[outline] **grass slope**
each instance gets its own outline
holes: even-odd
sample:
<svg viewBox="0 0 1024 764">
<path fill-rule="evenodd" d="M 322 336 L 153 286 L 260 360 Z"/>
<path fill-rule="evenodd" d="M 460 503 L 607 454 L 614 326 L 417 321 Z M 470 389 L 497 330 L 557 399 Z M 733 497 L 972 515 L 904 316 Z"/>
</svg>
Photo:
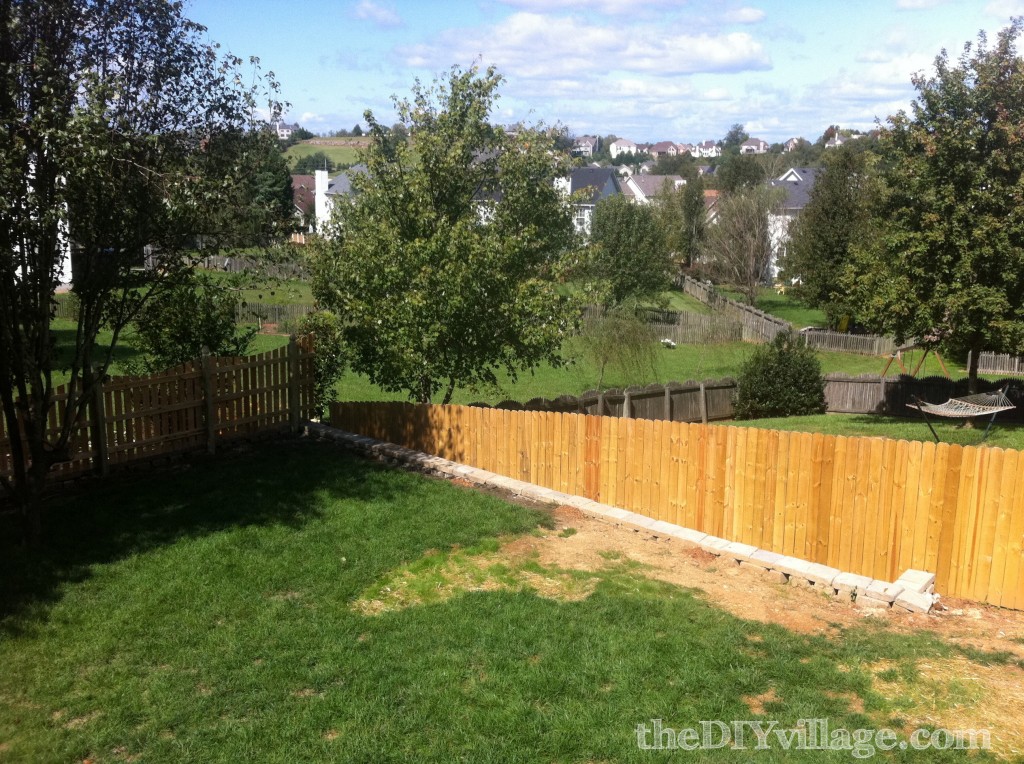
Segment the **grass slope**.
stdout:
<svg viewBox="0 0 1024 764">
<path fill-rule="evenodd" d="M 315 145 L 308 142 L 300 142 L 289 147 L 284 156 L 288 162 L 290 168 L 294 167 L 297 160 L 303 157 L 312 155 L 321 152 L 327 156 L 337 165 L 343 164 L 350 165 L 358 163 L 358 149 L 353 146 L 331 145 Z"/>
<path fill-rule="evenodd" d="M 592 594 L 575 602 L 542 598 L 530 590 L 464 591 L 444 600 L 367 616 L 354 606 L 363 592 L 377 590 L 399 571 L 446 550 L 493 549 L 495 536 L 525 532 L 543 520 L 541 513 L 410 474 L 377 468 L 325 444 L 292 441 L 268 444 L 243 454 L 198 464 L 185 472 L 106 481 L 64 498 L 49 515 L 50 543 L 33 557 L 12 546 L 0 554 L 0 757 L 12 761 L 475 761 L 664 761 L 667 756 L 637 749 L 636 725 L 663 718 L 666 727 L 691 727 L 706 719 L 751 719 L 747 697 L 767 697 L 762 717 L 793 728 L 801 718 L 827 718 L 833 728 L 857 729 L 888 721 L 900 728 L 899 710 L 872 688 L 870 665 L 884 659 L 913 681 L 916 660 L 963 653 L 928 634 L 895 634 L 879 624 L 812 637 L 734 617 L 703 601 L 699 593 L 648 580 L 626 563 L 592 575 Z M 774 752 L 764 760 L 848 761 L 850 752 Z M 958 761 L 964 752 L 905 751 L 899 760 Z M 697 753 L 701 761 L 740 761 L 730 749 Z M 1006 662 L 1007 656 L 972 651 L 969 659 Z"/>
</svg>

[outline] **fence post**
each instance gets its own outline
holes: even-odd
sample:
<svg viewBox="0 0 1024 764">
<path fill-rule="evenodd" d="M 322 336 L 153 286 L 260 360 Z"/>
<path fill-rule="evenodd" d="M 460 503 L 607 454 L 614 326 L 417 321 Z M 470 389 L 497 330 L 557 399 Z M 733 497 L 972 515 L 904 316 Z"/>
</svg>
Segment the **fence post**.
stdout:
<svg viewBox="0 0 1024 764">
<path fill-rule="evenodd" d="M 604 394 L 603 390 L 599 391 L 597 401 L 597 407 L 596 416 L 603 416 L 605 412 L 605 405 Z"/>
<path fill-rule="evenodd" d="M 213 376 L 214 372 L 212 360 L 208 348 L 204 348 L 201 360 L 207 442 L 207 450 L 209 454 L 216 454 L 216 426 L 217 408 L 214 393 Z"/>
<path fill-rule="evenodd" d="M 623 408 L 622 418 L 631 418 L 632 416 L 631 406 L 632 406 L 631 394 L 627 389 L 624 393 Z"/>
<path fill-rule="evenodd" d="M 667 384 L 664 391 L 664 420 L 668 421 L 672 421 L 672 410 L 671 391 Z"/>
<path fill-rule="evenodd" d="M 289 339 L 288 352 L 288 359 L 289 379 L 288 383 L 289 397 L 290 425 L 292 432 L 298 432 L 300 416 L 299 393 L 299 350 L 296 335 L 292 334 Z"/>
<path fill-rule="evenodd" d="M 107 475 L 109 470 L 109 454 L 106 427 L 105 405 L 103 387 L 103 376 L 95 369 L 93 369 L 94 383 L 92 399 L 92 419 L 93 439 L 95 450 L 96 469 L 101 476 Z"/>
<path fill-rule="evenodd" d="M 701 381 L 699 386 L 700 390 L 700 396 L 699 400 L 701 419 L 702 424 L 708 424 L 707 401 L 705 382 Z"/>
</svg>

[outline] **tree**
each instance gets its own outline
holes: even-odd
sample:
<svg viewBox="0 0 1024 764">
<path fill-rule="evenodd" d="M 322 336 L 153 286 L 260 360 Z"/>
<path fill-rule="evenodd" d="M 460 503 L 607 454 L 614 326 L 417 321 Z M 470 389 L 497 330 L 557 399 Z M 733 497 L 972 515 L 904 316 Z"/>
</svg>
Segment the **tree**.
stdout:
<svg viewBox="0 0 1024 764">
<path fill-rule="evenodd" d="M 206 352 L 219 356 L 245 356 L 257 330 L 255 326 L 244 329 L 237 327 L 236 316 L 240 299 L 236 293 L 207 277 L 193 276 L 169 288 L 144 306 L 134 320 L 135 333 L 132 342 L 144 357 L 142 363 L 148 372 L 162 371 L 200 357 Z"/>
<path fill-rule="evenodd" d="M 357 122 L 350 132 L 350 135 L 354 137 L 359 137 L 363 135 L 363 131 L 360 125 Z"/>
<path fill-rule="evenodd" d="M 972 353 L 969 374 L 970 391 L 977 390 L 978 357 L 984 349 L 1012 352 L 1024 350 L 1024 142 L 1024 64 L 1016 52 L 1016 41 L 1024 28 L 1024 18 L 1015 18 L 990 48 L 983 33 L 974 47 L 968 42 L 955 62 L 943 50 L 936 59 L 934 75 L 917 74 L 912 81 L 918 93 L 909 113 L 901 112 L 889 119 L 880 139 L 887 169 L 884 175 L 888 191 L 876 207 L 876 235 L 857 251 L 856 264 L 848 270 L 848 282 L 857 298 L 857 316 L 875 331 L 892 333 L 900 343 L 910 337 L 943 339 L 950 345 Z"/>
<path fill-rule="evenodd" d="M 716 223 L 708 227 L 702 258 L 702 265 L 714 278 L 739 290 L 751 306 L 755 303 L 758 287 L 768 280 L 773 253 L 771 237 L 770 217 L 777 212 L 780 202 L 780 191 L 766 186 L 758 186 L 729 194 L 723 194 L 718 203 L 718 218 Z"/>
<path fill-rule="evenodd" d="M 243 138 L 250 132 L 263 132 L 255 113 L 257 87 L 243 87 L 242 61 L 232 55 L 221 58 L 201 27 L 183 17 L 180 4 L 114 0 L 53 0 L 43 3 L 0 3 L 0 179 L 5 190 L 0 204 L 0 400 L 12 455 L 13 475 L 2 483 L 20 509 L 27 541 L 38 541 L 42 530 L 42 493 L 50 467 L 69 458 L 69 443 L 123 330 L 148 301 L 179 280 L 197 236 L 212 242 L 237 236 L 236 217 L 222 212 L 247 194 L 246 153 L 262 142 Z M 72 286 L 80 307 L 76 331 L 63 347 L 49 326 L 67 251 L 73 251 Z M 68 359 L 67 397 L 54 399 L 54 373 L 58 358 Z M 98 344 L 97 335 L 104 326 L 113 334 L 109 343 Z M 62 424 L 54 432 L 46 424 L 55 413 Z M 251 233 L 254 221 L 246 214 L 241 228 Z M 141 268 L 148 250 L 153 267 Z"/>
<path fill-rule="evenodd" d="M 590 285 L 602 305 L 615 306 L 658 296 L 671 285 L 672 262 L 653 207 L 635 204 L 623 195 L 615 195 L 602 200 L 596 205 L 592 225 L 589 254 L 586 271 Z"/>
<path fill-rule="evenodd" d="M 749 139 L 749 135 L 745 130 L 743 124 L 737 123 L 732 125 L 722 141 L 722 145 L 723 153 L 739 153 L 740 146 Z"/>
<path fill-rule="evenodd" d="M 701 177 L 697 176 L 679 188 L 666 188 L 658 198 L 656 204 L 656 216 L 665 240 L 666 248 L 679 267 L 690 268 L 699 256 L 706 235 L 707 213 L 704 198 L 704 185 Z"/>
<path fill-rule="evenodd" d="M 642 384 L 656 377 L 659 345 L 651 325 L 640 319 L 632 306 L 620 306 L 603 311 L 598 315 L 589 317 L 585 322 L 578 340 L 583 353 L 599 370 L 598 389 L 604 389 L 605 373 L 611 369 L 618 373 L 621 385 Z"/>
<path fill-rule="evenodd" d="M 322 151 L 318 151 L 307 156 L 299 157 L 291 171 L 296 174 L 312 174 L 318 170 L 325 170 L 330 173 L 334 171 L 337 167 L 335 163 L 327 154 Z"/>
<path fill-rule="evenodd" d="M 312 335 L 315 349 L 313 360 L 313 408 L 317 416 L 323 416 L 330 401 L 334 399 L 334 386 L 343 373 L 347 363 L 342 324 L 336 316 L 328 311 L 316 311 L 305 316 L 302 320 L 300 326 L 303 335 Z"/>
<path fill-rule="evenodd" d="M 756 155 L 741 155 L 737 153 L 724 155 L 718 165 L 715 175 L 716 180 L 720 189 L 725 192 L 735 192 L 745 188 L 751 188 L 763 184 L 770 177 L 766 171 L 765 163 Z"/>
<path fill-rule="evenodd" d="M 864 240 L 873 204 L 879 191 L 874 164 L 875 155 L 843 146 L 828 154 L 824 170 L 818 176 L 807 204 L 790 228 L 789 241 L 783 263 L 783 274 L 786 279 L 799 279 L 799 285 L 793 292 L 805 304 L 823 309 L 831 326 L 835 326 L 844 315 L 850 315 L 855 311 L 840 279 L 850 263 L 854 246 Z"/>
<path fill-rule="evenodd" d="M 371 140 L 362 157 L 368 172 L 352 179 L 355 195 L 335 208 L 337 236 L 318 245 L 314 255 L 313 290 L 319 303 L 340 316 L 353 370 L 365 374 L 385 391 L 406 391 L 414 401 L 429 402 L 440 390 L 448 403 L 456 387 L 496 385 L 501 369 L 514 377 L 544 361 L 559 365 L 561 343 L 575 325 L 572 300 L 560 296 L 553 276 L 575 242 L 570 209 L 553 182 L 568 173 L 568 160 L 551 151 L 551 138 L 541 131 L 524 129 L 512 136 L 488 121 L 502 77 L 492 68 L 453 69 L 430 88 L 416 82 L 411 99 L 395 99 L 396 109 L 416 148 L 415 156 L 405 142 L 395 141 L 369 110 L 365 115 Z"/>
</svg>

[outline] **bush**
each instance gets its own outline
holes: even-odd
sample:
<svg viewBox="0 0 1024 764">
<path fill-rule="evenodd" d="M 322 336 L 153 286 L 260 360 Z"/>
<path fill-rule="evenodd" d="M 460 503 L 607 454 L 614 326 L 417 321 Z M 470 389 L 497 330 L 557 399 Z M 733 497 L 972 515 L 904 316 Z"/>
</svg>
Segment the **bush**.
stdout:
<svg viewBox="0 0 1024 764">
<path fill-rule="evenodd" d="M 758 347 L 740 368 L 734 414 L 740 419 L 819 414 L 825 412 L 824 381 L 820 364 L 813 351 L 804 344 L 802 337 L 787 332 L 778 334 L 771 343 Z"/>
<path fill-rule="evenodd" d="M 323 417 L 329 404 L 334 398 L 334 387 L 347 365 L 347 358 L 341 330 L 343 326 L 337 316 L 328 311 L 317 311 L 304 317 L 300 324 L 300 333 L 313 335 L 314 353 L 314 388 L 313 405 L 316 416 Z"/>
</svg>

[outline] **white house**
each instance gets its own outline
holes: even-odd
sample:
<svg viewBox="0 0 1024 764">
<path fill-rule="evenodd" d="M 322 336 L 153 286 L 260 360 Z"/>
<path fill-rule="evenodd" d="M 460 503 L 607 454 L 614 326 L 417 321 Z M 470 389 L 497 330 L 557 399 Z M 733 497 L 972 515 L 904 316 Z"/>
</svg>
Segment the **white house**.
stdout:
<svg viewBox="0 0 1024 764">
<path fill-rule="evenodd" d="M 609 149 L 610 156 L 614 159 L 624 154 L 628 154 L 635 155 L 637 152 L 637 144 L 626 139 L 619 139 L 610 144 Z"/>
<path fill-rule="evenodd" d="M 583 136 L 575 139 L 572 149 L 572 154 L 579 156 L 590 157 L 600 149 L 600 139 L 594 136 Z"/>
<path fill-rule="evenodd" d="M 364 174 L 368 171 L 366 165 L 358 164 L 330 179 L 326 170 L 315 170 L 314 208 L 316 223 L 316 230 L 323 235 L 327 230 L 327 225 L 330 221 L 335 201 L 338 197 L 350 195 L 354 192 L 350 180 L 356 175 Z"/>
<path fill-rule="evenodd" d="M 594 210 L 598 202 L 606 198 L 622 193 L 620 185 L 614 168 L 592 167 L 573 168 L 569 176 L 555 181 L 557 187 L 566 197 L 579 193 L 579 198 L 573 200 L 574 224 L 577 232 L 586 236 L 590 234 Z"/>
<path fill-rule="evenodd" d="M 720 148 L 714 140 L 706 140 L 697 145 L 698 154 L 698 158 L 712 158 L 721 156 L 722 152 Z"/>
<path fill-rule="evenodd" d="M 778 213 L 769 217 L 769 234 L 771 239 L 773 253 L 770 268 L 771 279 L 777 278 L 780 268 L 780 261 L 784 257 L 789 238 L 789 227 L 808 203 L 819 172 L 819 168 L 791 168 L 768 184 L 773 188 L 781 188 L 785 190 L 786 195 L 781 208 Z"/>
</svg>

